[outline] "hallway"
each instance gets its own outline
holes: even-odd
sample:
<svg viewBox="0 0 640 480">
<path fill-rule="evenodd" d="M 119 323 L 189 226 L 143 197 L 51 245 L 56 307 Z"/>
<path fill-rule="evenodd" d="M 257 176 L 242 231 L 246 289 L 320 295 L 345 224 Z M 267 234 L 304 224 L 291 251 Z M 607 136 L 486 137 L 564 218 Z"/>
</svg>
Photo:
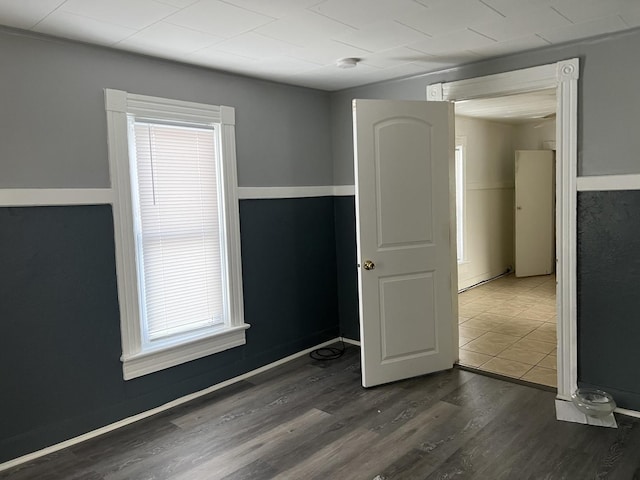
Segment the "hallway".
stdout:
<svg viewBox="0 0 640 480">
<path fill-rule="evenodd" d="M 459 329 L 460 365 L 552 387 L 557 387 L 556 370 L 556 284 L 555 275 L 521 278 L 517 278 L 512 274 L 459 294 Z"/>
</svg>

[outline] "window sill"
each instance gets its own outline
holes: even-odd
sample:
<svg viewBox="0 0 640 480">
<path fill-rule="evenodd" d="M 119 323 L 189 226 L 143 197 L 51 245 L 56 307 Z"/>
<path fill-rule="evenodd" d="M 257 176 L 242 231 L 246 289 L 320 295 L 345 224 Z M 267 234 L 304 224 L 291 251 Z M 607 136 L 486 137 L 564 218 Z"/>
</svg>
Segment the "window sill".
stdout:
<svg viewBox="0 0 640 480">
<path fill-rule="evenodd" d="M 245 330 L 250 327 L 249 323 L 230 327 L 212 334 L 175 345 L 165 347 L 138 353 L 127 357 L 122 356 L 124 380 L 129 380 L 213 354 L 238 346 L 246 344 Z"/>
</svg>

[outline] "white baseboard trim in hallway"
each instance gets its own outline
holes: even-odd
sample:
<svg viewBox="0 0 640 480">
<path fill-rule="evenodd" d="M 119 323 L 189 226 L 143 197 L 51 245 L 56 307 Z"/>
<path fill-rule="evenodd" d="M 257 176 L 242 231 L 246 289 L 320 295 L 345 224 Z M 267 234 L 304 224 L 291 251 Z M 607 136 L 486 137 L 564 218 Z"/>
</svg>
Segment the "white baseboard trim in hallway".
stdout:
<svg viewBox="0 0 640 480">
<path fill-rule="evenodd" d="M 19 457 L 0 464 L 0 472 L 58 451 L 94 438 L 152 416 L 188 402 L 213 392 L 271 369 L 308 354 L 314 350 L 333 344 L 341 340 L 340 336 L 301 351 L 236 377 L 211 386 L 204 389 L 176 399 L 158 407 L 152 409 L 121 420 L 37 451 Z M 351 343 L 356 341 L 344 339 L 345 343 Z"/>
<path fill-rule="evenodd" d="M 355 340 L 344 337 L 340 337 L 339 340 L 343 341 L 345 343 L 353 345 L 360 347 L 361 346 L 361 342 L 359 340 Z"/>
</svg>

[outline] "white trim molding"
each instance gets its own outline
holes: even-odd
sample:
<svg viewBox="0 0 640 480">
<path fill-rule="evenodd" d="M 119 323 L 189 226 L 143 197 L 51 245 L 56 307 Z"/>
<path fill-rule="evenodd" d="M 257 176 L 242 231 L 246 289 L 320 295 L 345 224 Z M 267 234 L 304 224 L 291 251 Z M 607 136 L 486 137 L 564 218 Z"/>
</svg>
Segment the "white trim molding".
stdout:
<svg viewBox="0 0 640 480">
<path fill-rule="evenodd" d="M 445 83 L 432 84 L 427 86 L 427 101 L 466 100 L 496 96 L 503 96 L 555 88 L 558 83 L 559 64 L 575 62 L 576 72 L 578 59 L 574 59 L 566 61 L 497 74 Z"/>
<path fill-rule="evenodd" d="M 123 363 L 124 379 L 126 380 L 138 377 L 177 365 L 238 346 L 245 344 L 244 330 L 250 327 L 247 323 L 236 327 L 225 328 L 221 332 L 196 338 L 191 341 L 181 343 L 173 348 L 166 348 L 144 352 L 122 358 Z"/>
<path fill-rule="evenodd" d="M 578 89 L 579 66 L 578 59 L 557 62 L 556 161 L 556 241 L 557 262 L 556 267 L 557 289 L 557 396 L 561 399 L 570 399 L 571 394 L 577 389 L 578 374 L 577 355 L 577 171 Z"/>
<path fill-rule="evenodd" d="M 352 185 L 341 185 L 337 186 L 293 186 L 271 187 L 238 187 L 238 199 L 252 199 L 303 198 L 333 196 L 346 196 L 355 195 L 355 187 Z"/>
<path fill-rule="evenodd" d="M 577 191 L 603 191 L 626 190 L 640 190 L 640 174 L 624 174 L 622 175 L 583 176 L 577 178 Z"/>
<path fill-rule="evenodd" d="M 427 85 L 426 98 L 431 101 L 455 101 L 509 95 L 555 88 L 557 93 L 557 107 L 556 134 L 557 142 L 556 183 L 557 187 L 556 240 L 557 259 L 558 343 L 558 398 L 568 399 L 577 386 L 577 365 L 576 264 L 577 236 L 576 232 L 577 180 L 577 116 L 579 60 L 575 58 L 555 63 L 487 76 L 451 82 Z"/>
<path fill-rule="evenodd" d="M 109 204 L 113 203 L 114 195 L 112 188 L 68 188 L 44 189 L 30 188 L 26 189 L 18 188 L 8 188 L 6 189 L 0 189 L 0 206 L 5 207 L 38 206 L 60 206 L 83 205 L 94 205 Z"/>
<path fill-rule="evenodd" d="M 206 395 L 284 364 L 308 354 L 314 350 L 328 346 L 340 341 L 339 337 L 324 342 L 243 374 L 193 393 L 174 400 L 155 408 L 121 420 L 62 442 L 0 464 L 0 472 L 4 471 L 22 464 L 94 438 L 134 423 Z M 344 343 L 353 343 L 348 341 Z"/>
<path fill-rule="evenodd" d="M 347 344 L 349 344 L 360 347 L 361 346 L 361 342 L 359 340 L 355 340 L 348 338 L 344 337 L 340 337 L 339 340 Z"/>
<path fill-rule="evenodd" d="M 333 187 L 334 196 L 355 196 L 355 185 L 337 185 Z"/>
<path fill-rule="evenodd" d="M 617 407 L 614 411 L 616 413 L 636 418 L 640 418 L 640 412 L 638 411 Z"/>
<path fill-rule="evenodd" d="M 43 206 L 64 206 L 113 204 L 115 197 L 114 189 L 110 188 L 6 188 L 0 190 L 0 207 Z M 333 196 L 355 196 L 355 185 L 329 185 L 327 186 L 298 186 L 276 187 L 237 187 L 238 199 L 303 198 Z"/>
</svg>

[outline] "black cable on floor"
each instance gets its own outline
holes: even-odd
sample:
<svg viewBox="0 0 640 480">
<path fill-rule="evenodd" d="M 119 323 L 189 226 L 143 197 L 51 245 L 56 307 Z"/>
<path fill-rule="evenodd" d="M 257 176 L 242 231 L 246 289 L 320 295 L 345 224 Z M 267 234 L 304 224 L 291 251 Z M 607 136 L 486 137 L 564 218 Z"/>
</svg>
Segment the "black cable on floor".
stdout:
<svg viewBox="0 0 640 480">
<path fill-rule="evenodd" d="M 323 347 L 312 351 L 308 354 L 312 359 L 320 361 L 325 361 L 334 360 L 340 358 L 344 354 L 346 347 L 344 342 L 341 339 L 342 348 L 332 347 Z"/>
</svg>

